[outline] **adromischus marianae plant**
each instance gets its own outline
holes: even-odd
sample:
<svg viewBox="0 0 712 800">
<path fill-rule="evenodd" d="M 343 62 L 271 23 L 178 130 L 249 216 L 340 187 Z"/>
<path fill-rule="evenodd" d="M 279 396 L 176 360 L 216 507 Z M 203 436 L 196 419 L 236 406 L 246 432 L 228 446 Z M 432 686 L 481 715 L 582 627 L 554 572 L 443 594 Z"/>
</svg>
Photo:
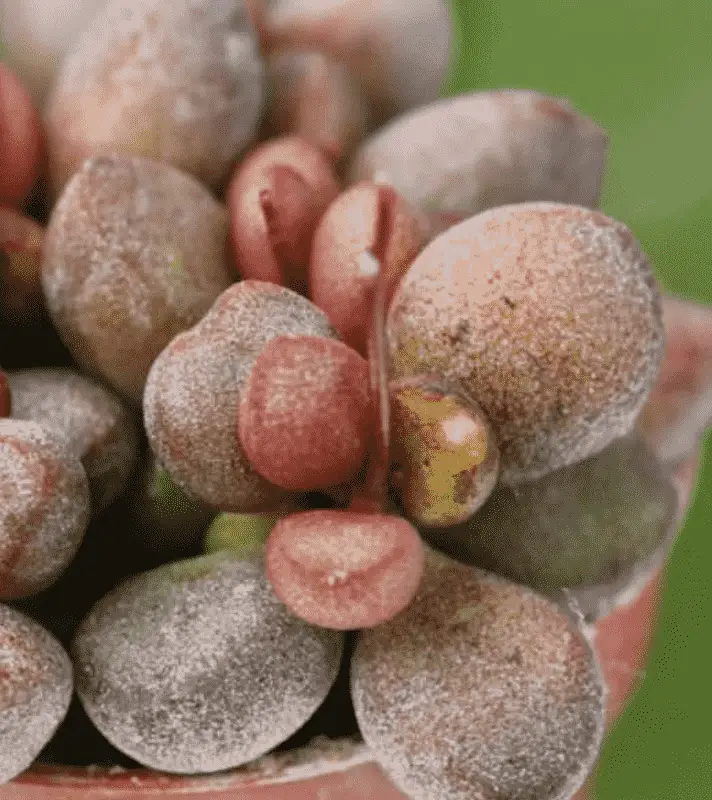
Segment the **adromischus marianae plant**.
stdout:
<svg viewBox="0 0 712 800">
<path fill-rule="evenodd" d="M 376 626 L 394 617 L 409 605 L 420 583 L 424 560 L 424 550 L 416 529 L 405 519 L 381 512 L 376 508 L 362 511 L 356 510 L 314 510 L 289 515 L 277 522 L 267 540 L 265 555 L 267 575 L 276 594 L 292 613 L 312 624 L 338 630 L 348 630 Z"/>
<path fill-rule="evenodd" d="M 191 0 L 108 0 L 63 60 L 49 98 L 45 118 L 48 146 L 50 179 L 56 195 L 87 157 L 121 152 L 167 162 L 215 188 L 223 187 L 234 160 L 256 137 L 264 99 L 264 70 L 255 35 L 241 2 L 222 0 L 196 3 Z"/>
<path fill-rule="evenodd" d="M 344 482 L 345 474 L 339 465 L 329 466 L 343 449 L 349 457 L 352 474 L 367 455 L 365 474 L 355 485 L 346 509 L 320 509 L 288 515 L 277 522 L 266 543 L 265 570 L 277 595 L 293 613 L 312 624 L 342 630 L 373 626 L 391 618 L 405 608 L 417 589 L 423 566 L 423 547 L 416 529 L 406 520 L 387 512 L 390 430 L 390 414 L 384 329 L 388 282 L 376 251 L 370 254 L 375 269 L 370 279 L 371 308 L 366 362 L 347 346 L 300 338 L 292 342 L 273 340 L 262 350 L 255 365 L 259 378 L 271 377 L 275 388 L 260 405 L 260 417 L 252 415 L 251 376 L 240 412 L 240 436 L 244 443 L 256 423 L 263 441 L 279 426 L 296 428 L 281 437 L 295 458 L 295 446 L 304 448 L 307 441 L 322 436 L 324 443 L 315 443 L 316 452 L 324 453 L 323 474 L 316 473 L 306 453 L 291 468 L 290 478 L 299 477 L 299 466 L 306 460 L 305 474 L 320 479 L 322 486 L 330 474 L 333 483 Z M 316 357 L 315 344 L 328 355 L 336 371 L 325 364 L 317 370 L 306 365 L 303 356 Z M 291 352 L 300 355 L 302 378 L 291 360 L 283 386 L 280 380 L 283 357 Z M 322 398 L 321 417 L 310 412 L 315 394 Z M 280 465 L 282 479 L 291 464 L 278 458 L 274 466 Z M 348 381 L 339 369 L 354 361 Z M 299 384 L 314 384 L 313 393 L 303 393 Z M 350 402 L 341 394 L 349 389 L 354 399 Z M 299 417 L 304 417 L 308 427 L 302 429 Z"/>
<path fill-rule="evenodd" d="M 174 336 L 198 322 L 234 279 L 227 253 L 229 223 L 227 212 L 197 180 L 169 165 L 136 156 L 118 155 L 88 159 L 71 179 L 53 209 L 46 233 L 42 267 L 42 283 L 46 304 L 54 324 L 80 367 L 100 377 L 135 404 L 141 402 L 146 377 L 153 361 Z"/>
<path fill-rule="evenodd" d="M 239 414 L 239 441 L 252 466 L 263 476 L 278 486 L 295 491 L 326 489 L 353 479 L 363 464 L 369 441 L 370 404 L 368 363 L 358 353 L 340 342 L 324 337 L 298 336 L 280 336 L 268 342 L 258 355 L 242 392 Z"/>
<path fill-rule="evenodd" d="M 449 65 L 452 34 L 449 4 L 444 0 L 376 0 L 367 4 L 356 0 L 245 0 L 264 52 L 298 51 L 323 53 L 343 63 L 365 87 L 375 119 L 386 119 L 398 113 L 431 101 L 439 95 Z"/>
<path fill-rule="evenodd" d="M 331 729 L 314 710 L 358 724 L 372 758 L 414 800 L 572 800 L 599 750 L 607 702 L 590 620 L 634 596 L 667 552 L 690 496 L 694 465 L 685 459 L 708 421 L 709 377 L 704 340 L 708 315 L 661 300 L 647 261 L 627 227 L 595 211 L 608 142 L 604 131 L 562 99 L 522 90 L 481 92 L 435 101 L 449 57 L 450 19 L 445 0 L 108 0 L 60 68 L 47 112 L 51 181 L 59 195 L 46 232 L 19 212 L 0 209 L 0 329 L 25 336 L 51 319 L 79 367 L 141 406 L 150 452 L 127 487 L 138 449 L 131 408 L 73 368 L 0 371 L 0 595 L 44 622 L 73 652 L 79 701 L 53 755 L 65 761 L 95 756 L 86 730 L 103 742 L 110 763 L 181 773 L 226 770 Z M 12 778 L 35 756 L 65 712 L 24 668 L 30 633 L 19 627 L 21 639 L 0 650 L 0 675 L 10 675 L 10 703 L 0 703 L 0 781 Z M 28 153 L 0 141 L 1 201 L 18 204 L 37 175 L 40 126 L 24 89 L 0 65 L 0 92 L 14 96 L 18 111 L 6 126 Z M 70 679 L 53 668 L 54 687 L 67 697 Z M 0 352 L 5 368 L 13 363 L 14 338 Z M 659 379 L 663 322 L 671 329 Z M 281 134 L 241 154 L 254 138 Z M 9 629 L 0 605 L 0 641 Z M 18 714 L 38 725 L 19 729 Z"/>
<path fill-rule="evenodd" d="M 0 664 L 3 678 L 0 693 L 0 786 L 29 767 L 53 735 L 67 712 L 73 692 L 73 673 L 71 661 L 57 640 L 32 619 L 7 606 L 0 604 Z"/>
<path fill-rule="evenodd" d="M 399 490 L 404 513 L 413 523 L 426 527 L 455 525 L 469 519 L 485 502 L 496 485 L 499 474 L 499 448 L 491 425 L 479 405 L 461 391 L 448 387 L 436 376 L 413 376 L 390 384 L 392 447 L 392 481 Z"/>
<path fill-rule="evenodd" d="M 314 231 L 324 211 L 339 192 L 339 185 L 330 158 L 307 140 L 296 136 L 284 136 L 259 145 L 240 164 L 231 180 L 226 197 L 231 219 L 231 239 L 241 278 L 267 281 L 299 291 L 306 291 L 306 276 Z"/>
<path fill-rule="evenodd" d="M 13 402 L 13 418 L 37 422 L 48 428 L 65 443 L 67 450 L 81 460 L 88 477 L 91 494 L 92 513 L 95 517 L 121 495 L 137 462 L 139 449 L 138 434 L 133 416 L 120 399 L 96 382 L 69 368 L 35 369 L 12 371 L 9 376 Z"/>
<path fill-rule="evenodd" d="M 0 600 L 8 600 L 38 593 L 52 584 L 72 561 L 82 541 L 90 516 L 90 500 L 88 479 L 79 459 L 51 429 L 33 422 L 0 417 L 0 496 L 3 501 L 0 507 Z"/>
<path fill-rule="evenodd" d="M 592 207 L 597 203 L 605 167 L 608 136 L 596 123 L 576 111 L 567 100 L 527 90 L 492 90 L 444 98 L 400 116 L 372 134 L 353 153 L 345 170 L 348 183 L 376 178 L 380 174 L 414 207 L 425 211 L 454 212 L 469 216 L 495 206 L 528 201 L 554 201 Z"/>
<path fill-rule="evenodd" d="M 604 729 L 603 703 L 605 691 L 600 670 L 586 635 L 574 616 L 530 590 L 428 551 L 422 583 L 412 604 L 400 615 L 378 627 L 360 632 L 351 667 L 352 695 L 360 732 L 390 777 L 412 800 L 495 800 L 501 798 L 569 800 L 581 786 L 597 756 Z"/>
<path fill-rule="evenodd" d="M 94 606 L 77 630 L 70 649 L 76 666 L 76 688 L 85 710 L 98 729 L 113 745 L 155 770 L 182 773 L 206 773 L 236 767 L 264 754 L 298 730 L 322 703 L 338 674 L 343 646 L 342 634 L 310 626 L 288 612 L 271 591 L 259 562 L 224 552 L 178 562 L 132 577 L 115 588 Z"/>
<path fill-rule="evenodd" d="M 654 378 L 662 349 L 659 299 L 646 260 L 625 227 L 597 212 L 556 203 L 510 205 L 469 219 L 437 236 L 415 259 L 398 284 L 386 319 L 390 288 L 383 247 L 393 232 L 393 189 L 377 186 L 369 190 L 376 231 L 361 249 L 371 269 L 364 284 L 366 319 L 362 321 L 367 362 L 336 340 L 334 332 L 300 331 L 294 327 L 297 309 L 318 315 L 318 308 L 287 289 L 249 280 L 227 290 L 197 327 L 179 336 L 156 360 L 147 384 L 144 406 L 149 439 L 173 477 L 217 502 L 216 484 L 204 483 L 208 470 L 240 453 L 247 475 L 279 466 L 260 445 L 278 428 L 285 432 L 272 438 L 290 454 L 281 465 L 294 478 L 304 478 L 292 444 L 304 445 L 301 425 L 319 440 L 315 450 L 327 453 L 341 438 L 342 425 L 317 423 L 347 411 L 348 403 L 330 388 L 327 360 L 317 365 L 314 343 L 368 366 L 361 378 L 340 385 L 355 398 L 360 384 L 368 377 L 372 437 L 346 507 L 286 513 L 274 525 L 263 548 L 261 534 L 248 547 L 262 560 L 275 593 L 293 614 L 314 625 L 342 630 L 397 624 L 417 594 L 427 553 L 413 523 L 386 511 L 388 486 L 399 490 L 406 515 L 426 526 L 472 516 L 495 485 L 499 445 L 510 471 L 524 462 L 528 481 L 584 459 L 604 450 L 611 425 L 628 434 Z M 589 662 L 586 714 L 567 725 L 566 735 L 584 737 L 575 741 L 543 737 L 541 746 L 568 750 L 567 760 L 549 761 L 556 797 L 569 797 L 582 781 L 597 751 L 603 708 L 600 677 L 594 660 Z M 600 367 L 617 346 L 627 347 L 626 360 L 615 356 L 626 375 L 601 373 L 597 393 L 583 392 L 568 374 L 581 376 Z M 453 791 L 447 771 L 411 775 L 413 797 Z M 634 320 L 635 344 L 617 341 L 601 318 L 600 295 L 607 297 L 608 321 Z M 363 734 L 390 775 L 401 781 L 398 763 L 378 738 L 368 739 L 370 719 L 365 718 Z M 508 380 L 502 368 L 510 354 L 496 350 L 503 344 L 527 348 L 525 359 L 514 354 L 520 381 Z M 524 798 L 543 767 L 527 766 L 511 796 Z M 326 488 L 329 466 L 316 460 L 313 467 L 323 480 L 283 486 L 283 490 Z M 474 393 L 483 392 L 488 375 L 493 380 L 488 394 L 514 417 L 494 415 Z M 508 708 L 528 707 L 531 689 L 525 672 Z M 216 382 L 204 365 L 224 365 L 227 383 Z M 527 407 L 529 385 L 538 385 L 537 414 Z M 525 736 L 524 718 L 511 719 L 506 730 Z M 279 313 L 270 303 L 289 312 L 289 327 L 279 331 Z M 478 784 L 476 771 L 463 776 L 465 792 Z M 470 480 L 463 492 L 462 473 L 472 478 L 480 467 L 482 483 Z M 536 607 L 556 607 L 526 590 Z M 487 611 L 479 600 L 473 604 L 473 620 Z M 594 436 L 586 425 L 598 415 L 600 428 Z M 575 659 L 567 663 L 574 681 L 580 673 Z M 562 613 L 562 623 L 577 631 L 576 621 Z M 472 581 L 479 573 L 467 566 L 459 567 Z M 219 457 L 207 444 L 213 440 L 225 452 Z M 431 318 L 422 314 L 432 307 L 445 314 Z M 464 327 L 463 318 L 481 326 L 478 332 Z M 240 391 L 228 391 L 240 370 Z M 268 474 L 274 492 L 283 477 Z M 447 474 L 437 466 L 444 458 L 452 469 Z M 489 366 L 476 346 L 488 347 Z M 259 396 L 251 397 L 252 384 L 264 387 Z M 416 391 L 415 403 L 406 403 L 408 389 Z M 264 509 L 281 496 L 260 499 Z M 582 654 L 590 646 L 578 631 Z M 304 451 L 305 473 L 313 471 Z M 552 385 L 541 377 L 550 368 Z M 408 493 L 419 481 L 424 491 Z M 403 334 L 422 339 L 404 343 Z M 468 301 L 479 313 L 468 313 Z M 589 343 L 581 346 L 581 330 Z M 483 370 L 475 385 L 475 369 Z M 335 470 L 334 483 L 344 478 Z"/>
<path fill-rule="evenodd" d="M 305 139 L 333 158 L 335 162 L 345 157 L 365 136 L 371 124 L 371 110 L 364 88 L 346 65 L 334 58 L 319 52 L 292 52 L 288 51 L 266 56 L 268 86 L 267 105 L 263 130 L 267 138 L 288 134 L 295 134 Z"/>
<path fill-rule="evenodd" d="M 393 379 L 428 373 L 459 383 L 464 391 L 481 405 L 494 429 L 500 447 L 502 480 L 509 484 L 529 481 L 595 454 L 632 428 L 656 377 L 663 350 L 663 331 L 660 299 L 648 261 L 627 226 L 596 211 L 558 203 L 522 203 L 490 209 L 451 228 L 431 242 L 417 257 L 399 285 L 389 309 L 387 330 Z"/>
<path fill-rule="evenodd" d="M 360 353 L 365 353 L 371 318 L 372 288 L 375 270 L 383 269 L 387 303 L 391 299 L 397 285 L 424 244 L 429 224 L 427 219 L 413 211 L 398 193 L 389 186 L 363 181 L 345 190 L 328 206 L 313 235 L 308 275 L 309 297 L 324 311 L 345 342 Z"/>
<path fill-rule="evenodd" d="M 635 433 L 615 441 L 599 454 L 516 487 L 499 486 L 477 514 L 460 526 L 425 533 L 428 539 L 456 559 L 489 570 L 566 603 L 572 602 L 590 620 L 600 618 L 646 583 L 663 562 L 678 532 L 678 500 L 673 481 L 668 471 Z"/>
<path fill-rule="evenodd" d="M 245 280 L 227 289 L 197 325 L 173 339 L 153 363 L 146 384 L 143 407 L 145 428 L 151 448 L 176 484 L 189 495 L 224 511 L 252 511 L 273 508 L 284 502 L 289 493 L 264 478 L 252 467 L 241 446 L 238 433 L 240 405 L 245 386 L 255 362 L 264 346 L 277 337 L 285 335 L 335 337 L 335 333 L 324 314 L 308 300 L 288 289 L 266 282 Z"/>
</svg>

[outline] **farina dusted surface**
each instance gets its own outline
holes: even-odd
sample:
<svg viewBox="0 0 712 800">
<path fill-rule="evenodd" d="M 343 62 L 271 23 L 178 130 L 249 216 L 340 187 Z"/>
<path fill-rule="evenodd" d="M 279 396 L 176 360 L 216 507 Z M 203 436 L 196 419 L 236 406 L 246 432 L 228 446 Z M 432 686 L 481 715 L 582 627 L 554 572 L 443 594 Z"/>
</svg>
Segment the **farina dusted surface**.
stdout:
<svg viewBox="0 0 712 800">
<path fill-rule="evenodd" d="M 70 659 L 57 640 L 30 618 L 11 608 L 0 604 L 0 795 L 3 784 L 28 768 L 54 733 L 67 712 L 73 691 L 72 666 Z"/>
<path fill-rule="evenodd" d="M 288 289 L 257 281 L 242 281 L 223 293 L 200 323 L 191 330 L 175 338 L 154 362 L 147 382 L 144 400 L 144 421 L 151 448 L 176 483 L 190 495 L 224 511 L 250 511 L 271 504 L 279 504 L 285 493 L 259 476 L 249 464 L 239 444 L 238 425 L 241 393 L 256 358 L 263 346 L 279 335 L 307 335 L 336 337 L 324 314 L 309 301 Z"/>
<path fill-rule="evenodd" d="M 92 514 L 96 515 L 106 508 L 121 494 L 137 462 L 139 446 L 136 422 L 128 408 L 112 393 L 96 382 L 71 369 L 49 369 L 35 368 L 11 372 L 9 376 L 13 402 L 13 418 L 35 421 L 49 428 L 65 442 L 70 452 L 81 460 L 89 480 L 92 497 Z"/>
<path fill-rule="evenodd" d="M 457 383 L 482 406 L 497 434 L 501 452 L 502 481 L 511 484 L 532 480 L 590 456 L 631 430 L 654 382 L 664 349 L 660 299 L 649 263 L 627 227 L 597 211 L 555 203 L 524 203 L 497 208 L 472 217 L 441 234 L 421 252 L 400 284 L 389 310 L 388 335 L 393 377 L 432 372 Z"/>
<path fill-rule="evenodd" d="M 89 485 L 84 469 L 76 456 L 67 452 L 62 441 L 48 429 L 36 423 L 8 418 L 0 420 L 0 599 L 12 599 L 36 593 L 50 586 L 71 562 L 79 547 L 89 521 L 90 509 Z"/>
<path fill-rule="evenodd" d="M 565 800 L 582 785 L 598 753 L 604 729 L 604 683 L 590 643 L 574 618 L 549 601 L 522 587 L 431 552 L 427 559 L 424 577 L 415 599 L 402 615 L 376 628 L 360 633 L 352 664 L 352 696 L 361 734 L 385 771 L 411 800 Z"/>
<path fill-rule="evenodd" d="M 109 0 L 70 50 L 60 68 L 45 112 L 51 181 L 57 194 L 85 158 L 121 152 L 163 161 L 191 174 L 208 186 L 217 187 L 228 178 L 233 162 L 256 136 L 264 98 L 264 69 L 254 33 L 241 0 Z"/>
<path fill-rule="evenodd" d="M 258 562 L 221 553 L 168 565 L 127 580 L 98 602 L 78 628 L 71 649 L 75 665 L 77 690 L 89 717 L 112 744 L 149 767 L 167 772 L 190 773 L 212 772 L 235 767 L 265 754 L 297 730 L 322 703 L 338 673 L 343 645 L 342 634 L 309 626 L 289 613 L 274 595 Z"/>
<path fill-rule="evenodd" d="M 90 374 L 96 374 L 132 401 L 140 404 L 146 376 L 153 361 L 176 334 L 193 326 L 234 279 L 226 253 L 228 226 L 227 212 L 197 180 L 165 164 L 130 156 L 110 156 L 87 160 L 68 185 L 53 209 L 46 236 L 42 275 L 45 300 L 56 327 L 79 365 Z"/>
</svg>

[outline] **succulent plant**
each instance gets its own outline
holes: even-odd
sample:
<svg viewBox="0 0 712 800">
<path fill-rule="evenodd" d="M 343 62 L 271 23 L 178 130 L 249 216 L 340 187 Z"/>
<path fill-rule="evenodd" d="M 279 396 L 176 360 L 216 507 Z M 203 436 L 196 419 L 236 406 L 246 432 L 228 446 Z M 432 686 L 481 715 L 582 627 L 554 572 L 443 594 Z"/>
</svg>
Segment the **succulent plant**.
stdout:
<svg viewBox="0 0 712 800">
<path fill-rule="evenodd" d="M 411 601 L 420 581 L 424 559 L 422 543 L 415 528 L 401 517 L 370 512 L 330 510 L 317 510 L 293 514 L 279 520 L 268 538 L 265 555 L 267 574 L 277 595 L 293 613 L 313 624 L 340 631 L 375 626 L 400 613 Z"/>
<path fill-rule="evenodd" d="M 32 65 L 17 53 L 17 27 L 9 28 L 11 62 L 52 88 L 43 126 L 24 86 L 0 64 L 1 200 L 0 267 L 0 518 L 0 615 L 0 781 L 12 779 L 37 758 L 197 775 L 231 769 L 259 759 L 264 776 L 274 755 L 321 736 L 360 735 L 359 756 L 379 762 L 343 780 L 390 780 L 413 800 L 575 800 L 594 764 L 604 731 L 632 686 L 645 631 L 629 622 L 652 599 L 654 582 L 692 501 L 698 444 L 710 421 L 709 308 L 661 295 L 648 260 L 628 227 L 596 210 L 605 164 L 608 135 L 567 100 L 528 90 L 494 90 L 436 99 L 450 56 L 450 10 L 444 0 L 109 0 L 89 19 L 90 0 L 74 6 Z M 198 783 L 144 772 L 121 777 L 111 787 L 168 786 L 170 791 L 252 790 L 243 773 Z M 72 692 L 72 671 L 59 643 L 70 643 L 78 699 L 57 732 Z M 38 13 L 26 41 L 44 41 L 48 14 Z M 639 655 L 620 657 L 616 625 Z M 43 132 L 49 147 L 48 169 L 39 181 Z M 8 0 L 21 19 L 29 0 Z M 351 791 L 339 781 L 315 792 Z"/>
<path fill-rule="evenodd" d="M 496 485 L 499 472 L 499 449 L 490 424 L 479 406 L 461 392 L 448 389 L 436 378 L 417 376 L 390 384 L 392 437 L 393 441 L 392 456 L 395 481 L 400 488 L 401 502 L 409 519 L 415 523 L 427 527 L 453 525 L 470 518 L 481 507 Z"/>
<path fill-rule="evenodd" d="M 371 321 L 372 289 L 375 270 L 383 268 L 386 285 L 386 301 L 390 300 L 401 279 L 424 244 L 428 221 L 414 212 L 392 188 L 364 181 L 343 192 L 327 208 L 314 234 L 310 258 L 308 276 L 310 297 L 327 315 L 345 342 L 360 353 L 365 353 Z"/>
<path fill-rule="evenodd" d="M 18 611 L 0 604 L 0 673 L 2 680 L 0 691 L 0 784 L 4 784 L 28 768 L 54 733 L 67 712 L 73 690 L 72 663 L 58 641 L 39 625 Z"/>
<path fill-rule="evenodd" d="M 394 379 L 429 373 L 458 383 L 486 412 L 500 445 L 502 480 L 510 484 L 528 481 L 594 454 L 632 429 L 656 377 L 663 351 L 663 328 L 659 293 L 647 260 L 626 226 L 598 212 L 559 203 L 523 203 L 488 210 L 446 230 L 419 254 L 399 285 L 389 309 L 388 324 L 391 369 Z"/>
<path fill-rule="evenodd" d="M 6 600 L 40 592 L 54 582 L 74 558 L 88 525 L 90 513 L 90 501 L 88 479 L 79 459 L 65 448 L 61 439 L 50 430 L 36 423 L 12 419 L 0 419 L 0 569 L 0 598 Z"/>
<path fill-rule="evenodd" d="M 358 353 L 340 342 L 325 337 L 281 336 L 270 341 L 259 353 L 243 389 L 239 415 L 239 432 L 240 444 L 253 467 L 273 484 L 295 491 L 316 490 L 347 482 L 355 476 L 365 459 L 369 439 L 370 403 L 368 388 L 368 364 Z"/>
<path fill-rule="evenodd" d="M 383 625 L 360 632 L 352 663 L 352 695 L 360 731 L 386 773 L 412 800 L 464 800 L 475 797 L 481 800 L 540 798 L 567 800 L 579 789 L 597 755 L 603 734 L 605 690 L 600 670 L 586 635 L 572 616 L 530 590 L 430 552 L 422 583 L 412 604 L 405 612 Z"/>
<path fill-rule="evenodd" d="M 605 166 L 607 139 L 605 132 L 590 119 L 578 113 L 566 99 L 551 97 L 529 90 L 497 90 L 464 94 L 438 100 L 397 117 L 367 138 L 352 155 L 346 170 L 348 184 L 383 176 L 413 207 L 424 211 L 458 213 L 469 216 L 500 205 L 532 201 L 553 201 L 592 207 L 597 204 Z"/>
<path fill-rule="evenodd" d="M 226 211 L 198 181 L 168 165 L 136 157 L 114 156 L 88 159 L 72 179 L 54 207 L 46 235 L 42 271 L 44 295 L 54 323 L 80 366 L 105 380 L 126 397 L 138 404 L 152 362 L 175 335 L 195 324 L 233 280 L 226 254 L 228 223 Z"/>
<path fill-rule="evenodd" d="M 86 158 L 123 153 L 166 162 L 209 185 L 218 187 L 227 180 L 233 161 L 255 139 L 264 100 L 264 68 L 243 3 L 221 0 L 107 0 L 63 60 L 48 102 L 45 115 L 52 186 L 57 194 Z"/>
<path fill-rule="evenodd" d="M 89 481 L 92 499 L 92 514 L 98 514 L 108 507 L 124 490 L 138 460 L 138 433 L 133 415 L 119 399 L 99 384 L 70 369 L 33 369 L 13 372 L 9 376 L 13 400 L 13 417 L 43 424 L 64 440 L 67 450 L 81 459 Z"/>
<path fill-rule="evenodd" d="M 109 741 L 122 751 L 156 770 L 183 773 L 211 772 L 236 767 L 266 753 L 297 730 L 324 700 L 338 673 L 343 644 L 341 634 L 309 626 L 289 613 L 273 594 L 258 563 L 223 552 L 170 564 L 123 582 L 97 604 L 80 625 L 72 645 L 77 691 L 89 717 Z"/>
<path fill-rule="evenodd" d="M 227 200 L 231 215 L 231 233 L 239 272 L 243 278 L 268 281 L 297 290 L 304 290 L 313 234 L 325 207 L 338 195 L 339 187 L 330 159 L 312 144 L 298 136 L 285 136 L 263 144 L 255 149 L 238 167 L 229 186 Z"/>
<path fill-rule="evenodd" d="M 236 284 L 222 294 L 198 325 L 173 340 L 152 365 L 144 396 L 144 421 L 151 448 L 171 477 L 188 495 L 224 511 L 255 511 L 284 501 L 287 492 L 261 477 L 244 455 L 238 436 L 239 412 L 243 391 L 254 363 L 265 345 L 280 335 L 333 336 L 333 330 L 322 312 L 304 298 L 288 289 L 252 280 Z"/>
<path fill-rule="evenodd" d="M 597 455 L 555 471 L 535 481 L 513 487 L 499 486 L 480 511 L 463 525 L 425 533 L 432 542 L 458 560 L 477 565 L 567 603 L 572 602 L 590 620 L 610 613 L 617 604 L 646 582 L 661 565 L 677 532 L 678 497 L 669 473 L 636 434 L 615 441 Z"/>
</svg>

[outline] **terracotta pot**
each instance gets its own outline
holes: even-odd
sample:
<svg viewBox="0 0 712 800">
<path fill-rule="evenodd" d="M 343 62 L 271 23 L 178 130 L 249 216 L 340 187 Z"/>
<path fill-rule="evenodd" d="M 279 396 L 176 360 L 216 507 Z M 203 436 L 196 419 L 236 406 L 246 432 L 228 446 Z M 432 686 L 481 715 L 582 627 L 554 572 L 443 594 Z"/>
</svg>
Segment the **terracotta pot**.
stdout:
<svg viewBox="0 0 712 800">
<path fill-rule="evenodd" d="M 94 768 L 78 769 L 37 766 L 0 789 L 0 800 L 153 800 L 175 798 L 182 800 L 408 800 L 391 783 L 376 764 L 363 744 L 347 741 L 332 742 L 326 741 L 303 749 L 264 758 L 249 767 L 216 776 L 193 778 L 157 775 L 145 770 L 102 770 Z M 661 576 L 659 571 L 651 577 L 629 602 L 598 622 L 592 630 L 593 642 L 601 662 L 609 691 L 607 711 L 609 727 L 613 723 L 636 687 L 646 659 L 653 630 L 660 596 Z M 682 465 L 676 476 L 680 500 L 680 523 L 689 504 L 698 470 L 698 456 Z M 589 786 L 578 794 L 575 800 L 593 800 Z"/>
</svg>

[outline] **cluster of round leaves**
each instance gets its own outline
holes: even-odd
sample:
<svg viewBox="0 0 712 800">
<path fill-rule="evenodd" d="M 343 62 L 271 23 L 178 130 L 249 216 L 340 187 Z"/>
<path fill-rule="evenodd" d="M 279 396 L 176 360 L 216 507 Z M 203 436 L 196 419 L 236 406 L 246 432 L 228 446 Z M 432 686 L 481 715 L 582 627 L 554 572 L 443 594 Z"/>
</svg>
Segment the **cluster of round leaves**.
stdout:
<svg viewBox="0 0 712 800">
<path fill-rule="evenodd" d="M 0 588 L 0 598 L 16 600 L 51 587 L 72 561 L 88 527 L 125 489 L 135 525 L 163 560 L 194 545 L 212 518 L 201 556 L 136 574 L 103 596 L 75 630 L 71 648 L 77 692 L 93 725 L 120 751 L 157 770 L 207 773 L 237 766 L 269 751 L 301 727 L 326 698 L 340 669 L 346 630 L 361 631 L 351 662 L 351 694 L 362 736 L 396 783 L 414 799 L 570 798 L 590 770 L 602 738 L 604 690 L 592 646 L 579 619 L 557 603 L 561 581 L 581 583 L 577 599 L 592 619 L 659 562 L 680 516 L 671 478 L 632 434 L 664 354 L 660 298 L 646 258 L 628 228 L 595 210 L 607 150 L 605 132 L 563 100 L 528 91 L 491 91 L 435 101 L 447 62 L 451 26 L 443 0 L 336 3 L 325 9 L 304 1 L 109 0 L 75 43 L 59 42 L 28 64 L 8 25 L 11 61 L 43 100 L 52 210 L 46 231 L 21 211 L 0 208 L 1 321 L 26 331 L 48 317 L 85 377 L 71 370 L 0 370 Z M 13 609 L 0 607 L 0 665 L 13 679 L 0 701 L 0 782 L 28 766 L 65 715 L 73 677 L 60 644 Z M 0 201 L 16 205 L 30 192 L 40 164 L 41 123 L 27 92 L 6 67 L 0 65 L 0 98 L 11 103 L 20 154 L 0 150 L 0 166 L 8 165 Z M 707 399 L 698 402 L 696 422 L 678 412 L 674 440 L 680 453 L 706 424 Z M 139 448 L 132 407 L 141 405 L 151 456 L 129 485 Z M 439 555 L 425 539 L 460 559 L 534 586 L 542 594 Z M 616 495 L 604 475 L 619 487 L 633 475 L 635 492 Z M 556 563 L 541 563 L 537 544 L 555 552 Z M 79 30 L 78 16 L 75 3 L 66 29 Z M 596 543 L 595 576 L 585 553 Z M 650 523 L 636 536 L 639 511 Z M 52 668 L 35 680 L 41 658 Z"/>
</svg>

